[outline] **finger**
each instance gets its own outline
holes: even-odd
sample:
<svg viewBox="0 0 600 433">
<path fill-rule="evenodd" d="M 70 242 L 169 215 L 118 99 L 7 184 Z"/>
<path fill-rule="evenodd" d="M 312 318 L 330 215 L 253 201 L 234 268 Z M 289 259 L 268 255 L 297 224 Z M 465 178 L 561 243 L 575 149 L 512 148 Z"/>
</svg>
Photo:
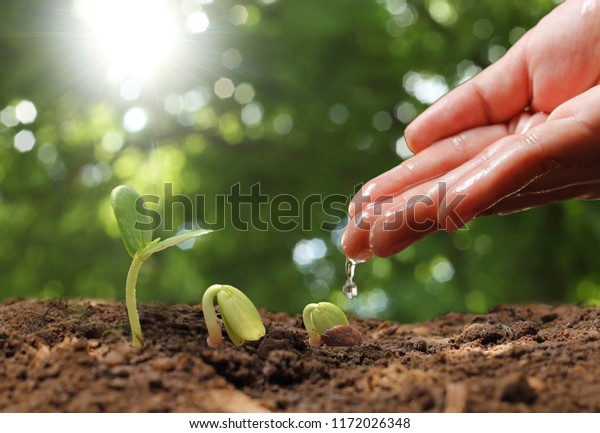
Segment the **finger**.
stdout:
<svg viewBox="0 0 600 433">
<path fill-rule="evenodd" d="M 410 188 L 433 178 L 438 177 L 463 164 L 479 153 L 483 149 L 507 134 L 507 127 L 503 125 L 493 125 L 473 129 L 440 141 L 397 166 L 370 181 L 365 184 L 352 200 L 349 207 L 349 214 L 351 218 L 371 203 L 385 200 L 397 195 Z M 527 121 L 531 120 L 531 115 L 527 115 Z"/>
<path fill-rule="evenodd" d="M 368 260 L 374 255 L 371 246 L 372 230 L 376 223 L 382 216 L 394 211 L 399 211 L 402 218 L 406 208 L 421 212 L 417 215 L 409 214 L 417 219 L 417 228 L 422 229 L 419 218 L 426 219 L 430 217 L 423 216 L 419 201 L 421 198 L 445 195 L 446 184 L 454 184 L 481 162 L 476 159 L 472 159 L 443 175 L 441 183 L 437 177 L 401 192 L 393 197 L 389 196 L 384 199 L 366 205 L 360 213 L 351 218 L 342 238 L 341 243 L 346 256 L 358 260 Z M 395 222 L 388 222 L 393 228 L 389 230 L 386 225 L 386 231 L 395 230 Z M 445 188 L 441 194 L 440 188 Z"/>
<path fill-rule="evenodd" d="M 373 256 L 369 242 L 370 233 L 374 223 L 377 219 L 391 208 L 402 206 L 414 195 L 428 192 L 434 184 L 434 180 L 420 184 L 418 187 L 413 188 L 391 197 L 391 196 L 376 202 L 371 203 L 365 206 L 360 213 L 351 218 L 345 230 L 341 240 L 342 247 L 346 256 L 355 260 L 364 261 L 368 260 Z"/>
<path fill-rule="evenodd" d="M 531 98 L 529 83 L 529 76 L 525 54 L 524 56 L 527 35 L 520 40 L 499 60 L 470 80 L 450 92 L 432 105 L 419 116 L 406 128 L 405 133 L 407 144 L 413 152 L 418 153 L 435 142 L 441 139 L 475 127 L 506 122 L 527 107 Z"/>
<path fill-rule="evenodd" d="M 396 219 L 401 222 L 405 216 L 412 220 L 405 224 L 410 229 L 405 231 L 404 241 L 410 240 L 410 244 L 425 234 L 417 236 L 412 231 L 424 232 L 420 221 L 437 221 L 435 215 L 428 215 L 418 208 L 410 208 L 409 212 L 419 212 L 406 215 L 406 208 L 421 197 L 445 196 L 445 191 L 439 192 L 440 187 L 454 184 L 474 168 L 482 163 L 480 159 L 473 158 L 481 148 L 485 148 L 494 138 L 506 135 L 506 127 L 501 125 L 487 127 L 477 128 L 467 132 L 460 138 L 445 139 L 411 159 L 419 162 L 414 167 L 430 164 L 436 164 L 436 161 L 454 158 L 454 163 L 440 166 L 439 174 L 444 173 L 443 177 L 437 177 L 396 193 L 394 181 L 390 181 L 388 190 L 381 188 L 376 200 L 363 205 L 361 212 L 352 216 L 342 238 L 342 247 L 347 257 L 357 260 L 369 260 L 372 256 L 373 235 L 372 231 L 376 221 L 383 215 L 389 212 L 397 212 L 398 215 L 385 223 L 386 228 L 382 230 L 382 236 L 387 236 L 387 233 L 398 229 Z M 440 228 L 447 231 L 460 227 L 465 224 L 453 215 L 447 215 Z M 526 123 L 531 123 L 532 116 L 525 112 Z M 438 207 L 428 208 L 435 213 Z M 377 187 L 377 182 L 373 182 L 371 188 Z M 541 122 L 546 116 L 536 118 Z M 378 248 L 379 242 L 375 240 L 375 248 Z M 440 153 L 436 159 L 438 144 Z M 432 228 L 424 231 L 429 232 L 435 230 Z M 385 195 L 380 191 L 391 192 Z M 446 202 L 442 202 L 447 210 Z M 454 169 L 447 171 L 454 165 Z M 455 202 L 450 203 L 455 207 Z M 363 188 L 369 188 L 368 184 Z"/>
<path fill-rule="evenodd" d="M 508 137 L 488 147 L 479 157 L 484 163 L 476 167 L 449 191 L 449 197 L 459 194 L 467 194 L 459 209 L 466 216 L 475 215 L 489 208 L 504 198 L 514 194 L 538 179 L 539 185 L 544 181 L 540 178 L 551 170 L 563 167 L 577 167 L 584 163 L 589 166 L 596 165 L 600 158 L 598 151 L 600 144 L 600 112 L 595 108 L 600 97 L 600 86 L 596 86 L 561 105 L 549 115 L 547 121 L 534 127 L 525 135 Z M 550 179 L 560 174 L 552 174 L 546 179 Z"/>
<path fill-rule="evenodd" d="M 439 230 L 448 231 L 453 231 L 465 225 L 468 220 L 461 220 L 452 210 L 459 204 L 461 199 L 448 203 L 446 197 L 447 181 L 453 182 L 450 178 L 444 176 L 444 181 L 438 182 L 427 190 L 420 191 L 416 188 L 412 190 L 410 196 L 406 194 L 403 199 L 392 206 L 372 224 L 369 240 L 369 247 L 372 254 L 381 257 L 387 257 L 400 251 L 416 241 L 431 233 Z M 461 176 L 456 171 L 453 176 Z"/>
<path fill-rule="evenodd" d="M 385 257 L 395 254 L 415 239 L 422 237 L 422 233 L 428 233 L 439 229 L 451 231 L 455 229 L 514 193 L 521 190 L 537 178 L 556 168 L 559 163 L 571 164 L 576 161 L 589 159 L 591 155 L 597 155 L 598 141 L 595 131 L 573 117 L 540 124 L 523 136 L 510 136 L 500 140 L 487 148 L 479 155 L 467 164 L 468 170 L 463 167 L 447 176 L 441 178 L 448 187 L 448 194 L 432 194 L 427 197 L 433 202 L 412 211 L 412 215 L 407 215 L 411 209 L 407 206 L 400 206 L 390 209 L 375 221 L 370 236 L 370 248 L 375 255 Z M 423 221 L 431 222 L 430 226 L 419 226 Z"/>
<path fill-rule="evenodd" d="M 373 255 L 369 246 L 370 225 L 377 219 L 372 214 L 362 213 L 351 218 L 341 238 L 341 245 L 346 257 L 358 261 L 366 261 L 373 257 Z"/>
<path fill-rule="evenodd" d="M 479 216 L 496 215 L 505 215 L 566 200 L 596 200 L 600 199 L 600 180 L 583 184 L 572 185 L 540 193 L 521 194 L 514 196 L 507 197 L 479 214 Z"/>
<path fill-rule="evenodd" d="M 534 113 L 529 112 L 525 112 L 516 116 L 509 122 L 508 129 L 509 134 L 518 134 L 522 135 L 526 134 L 529 130 L 541 123 L 547 120 L 548 114 L 542 112 Z"/>
<path fill-rule="evenodd" d="M 349 213 L 351 219 L 368 204 L 386 199 L 399 194 L 407 189 L 433 178 L 438 177 L 461 165 L 472 158 L 492 143 L 507 135 L 507 131 L 512 134 L 523 134 L 547 119 L 548 115 L 544 113 L 537 113 L 523 112 L 513 118 L 507 128 L 504 124 L 493 125 L 475 128 L 437 142 L 425 150 L 399 165 L 366 183 L 350 202 Z"/>
<path fill-rule="evenodd" d="M 583 160 L 589 160 L 597 155 L 598 139 L 592 130 L 572 118 L 543 123 L 524 136 L 512 136 L 499 142 L 494 154 L 482 155 L 483 163 L 474 169 L 452 188 L 448 195 L 452 197 L 464 195 L 459 212 L 467 217 L 476 215 L 503 199 L 526 187 L 538 178 L 556 169 L 560 168 L 561 164 L 567 165 Z"/>
<path fill-rule="evenodd" d="M 525 195 L 540 194 L 553 191 L 561 188 L 578 186 L 593 185 L 600 179 L 600 164 L 594 163 L 595 164 L 584 166 L 576 166 L 554 170 L 546 175 L 540 177 L 514 195 Z"/>
<path fill-rule="evenodd" d="M 600 198 L 600 163 L 588 166 L 559 169 L 537 179 L 517 193 L 503 199 L 478 215 L 486 215 L 507 214 L 564 200 L 573 199 L 580 199 L 591 200 Z"/>
<path fill-rule="evenodd" d="M 576 96 L 559 106 L 548 116 L 548 120 L 557 120 L 561 119 L 572 118 L 585 124 L 589 125 L 592 129 L 596 129 L 596 134 L 600 134 L 600 113 L 597 107 L 600 96 L 600 82 L 599 84 Z M 600 81 L 600 77 L 597 79 Z"/>
</svg>

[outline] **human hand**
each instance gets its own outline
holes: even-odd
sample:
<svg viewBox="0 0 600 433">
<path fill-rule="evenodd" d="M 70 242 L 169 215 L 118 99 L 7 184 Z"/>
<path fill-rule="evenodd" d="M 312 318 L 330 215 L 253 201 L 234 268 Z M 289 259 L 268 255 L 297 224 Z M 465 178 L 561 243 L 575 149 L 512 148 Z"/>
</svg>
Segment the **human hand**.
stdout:
<svg viewBox="0 0 600 433">
<path fill-rule="evenodd" d="M 498 61 L 472 79 L 452 91 L 431 106 L 408 126 L 405 132 L 407 143 L 417 155 L 365 184 L 349 206 L 350 221 L 342 239 L 342 245 L 347 257 L 365 261 L 374 255 L 385 257 L 395 254 L 426 235 L 437 230 L 454 231 L 478 215 L 510 213 L 562 200 L 600 198 L 600 3 L 593 0 L 570 0 L 556 8 L 525 35 Z"/>
</svg>

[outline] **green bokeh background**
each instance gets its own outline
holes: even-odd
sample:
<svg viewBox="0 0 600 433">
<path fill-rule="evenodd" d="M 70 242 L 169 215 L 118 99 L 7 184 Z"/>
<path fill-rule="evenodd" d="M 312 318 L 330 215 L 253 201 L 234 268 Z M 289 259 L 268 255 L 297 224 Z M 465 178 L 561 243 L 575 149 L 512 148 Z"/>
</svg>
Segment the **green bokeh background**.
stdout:
<svg viewBox="0 0 600 433">
<path fill-rule="evenodd" d="M 492 63 L 556 4 L 549 0 L 433 0 L 429 1 L 379 0 L 169 1 L 173 17 L 181 26 L 175 53 L 149 81 L 106 80 L 106 65 L 87 24 L 75 12 L 74 1 L 9 0 L 2 3 L 0 15 L 0 120 L 0 297 L 82 297 L 122 299 L 129 258 L 118 235 L 108 200 L 115 185 L 130 184 L 143 193 L 163 196 L 165 183 L 171 184 L 175 194 L 206 196 L 208 216 L 214 215 L 215 198 L 239 183 L 243 193 L 258 182 L 264 195 L 290 194 L 300 201 L 313 194 L 352 196 L 355 186 L 400 163 L 401 138 L 405 125 L 446 87 L 450 89 Z M 340 231 L 323 230 L 319 224 L 333 219 L 315 209 L 311 231 L 236 230 L 227 222 L 225 229 L 199 239 L 190 250 L 174 248 L 153 256 L 143 268 L 137 287 L 140 301 L 198 303 L 205 288 L 216 282 L 231 284 L 244 290 L 259 305 L 274 311 L 299 312 L 306 303 L 328 299 L 361 316 L 408 321 L 423 320 L 448 311 L 482 312 L 501 302 L 600 302 L 600 278 L 597 249 L 600 239 L 600 208 L 597 203 L 569 202 L 504 217 L 487 217 L 471 222 L 466 230 L 432 235 L 390 259 L 375 259 L 356 268 L 360 297 L 350 303 L 340 295 L 344 277 L 344 257 L 339 247 Z M 14 123 L 14 108 L 23 100 L 34 102 L 37 113 L 34 123 Z M 183 28 L 188 15 L 203 11 L 211 22 L 206 30 L 194 35 Z M 135 108 L 148 119 L 140 132 L 128 132 L 122 119 Z M 237 90 L 232 98 L 215 96 L 215 83 L 228 78 Z M 34 148 L 24 151 L 22 129 L 35 135 Z M 183 207 L 175 203 L 175 230 L 185 222 Z M 239 217 L 249 219 L 249 206 L 244 206 Z M 173 235 L 160 226 L 156 236 Z"/>
</svg>

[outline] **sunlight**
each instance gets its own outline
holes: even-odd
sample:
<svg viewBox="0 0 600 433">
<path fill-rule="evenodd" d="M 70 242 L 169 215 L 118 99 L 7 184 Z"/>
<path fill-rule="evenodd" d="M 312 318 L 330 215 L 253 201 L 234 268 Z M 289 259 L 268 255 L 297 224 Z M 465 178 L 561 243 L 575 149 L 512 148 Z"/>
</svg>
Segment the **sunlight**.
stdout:
<svg viewBox="0 0 600 433">
<path fill-rule="evenodd" d="M 150 77 L 170 54 L 174 46 L 176 29 L 175 23 L 166 1 L 162 0 L 79 0 L 76 6 L 83 19 L 89 24 L 95 34 L 98 46 L 108 64 L 109 77 L 116 81 L 121 81 L 129 77 L 144 79 Z"/>
</svg>

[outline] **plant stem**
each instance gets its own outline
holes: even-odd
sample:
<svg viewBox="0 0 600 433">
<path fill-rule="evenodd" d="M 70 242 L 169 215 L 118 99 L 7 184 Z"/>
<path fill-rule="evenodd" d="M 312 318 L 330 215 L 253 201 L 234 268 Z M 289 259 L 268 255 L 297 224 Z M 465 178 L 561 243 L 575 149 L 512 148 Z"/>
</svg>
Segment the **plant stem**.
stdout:
<svg viewBox="0 0 600 433">
<path fill-rule="evenodd" d="M 309 336 L 309 346 L 320 346 L 321 342 L 320 338 L 315 328 L 314 323 L 312 317 L 312 313 L 317 307 L 318 309 L 318 304 L 312 303 L 306 306 L 303 311 L 303 321 L 306 329 Z"/>
<path fill-rule="evenodd" d="M 208 331 L 207 344 L 212 347 L 221 346 L 223 343 L 222 330 L 214 308 L 214 298 L 219 291 L 222 290 L 223 285 L 212 285 L 205 292 L 202 299 L 202 309 Z"/>
<path fill-rule="evenodd" d="M 136 254 L 135 254 L 128 273 L 126 283 L 126 304 L 132 335 L 132 346 L 137 347 L 143 346 L 143 337 L 137 309 L 136 298 L 136 284 L 139 271 L 145 259 L 140 257 Z"/>
</svg>

